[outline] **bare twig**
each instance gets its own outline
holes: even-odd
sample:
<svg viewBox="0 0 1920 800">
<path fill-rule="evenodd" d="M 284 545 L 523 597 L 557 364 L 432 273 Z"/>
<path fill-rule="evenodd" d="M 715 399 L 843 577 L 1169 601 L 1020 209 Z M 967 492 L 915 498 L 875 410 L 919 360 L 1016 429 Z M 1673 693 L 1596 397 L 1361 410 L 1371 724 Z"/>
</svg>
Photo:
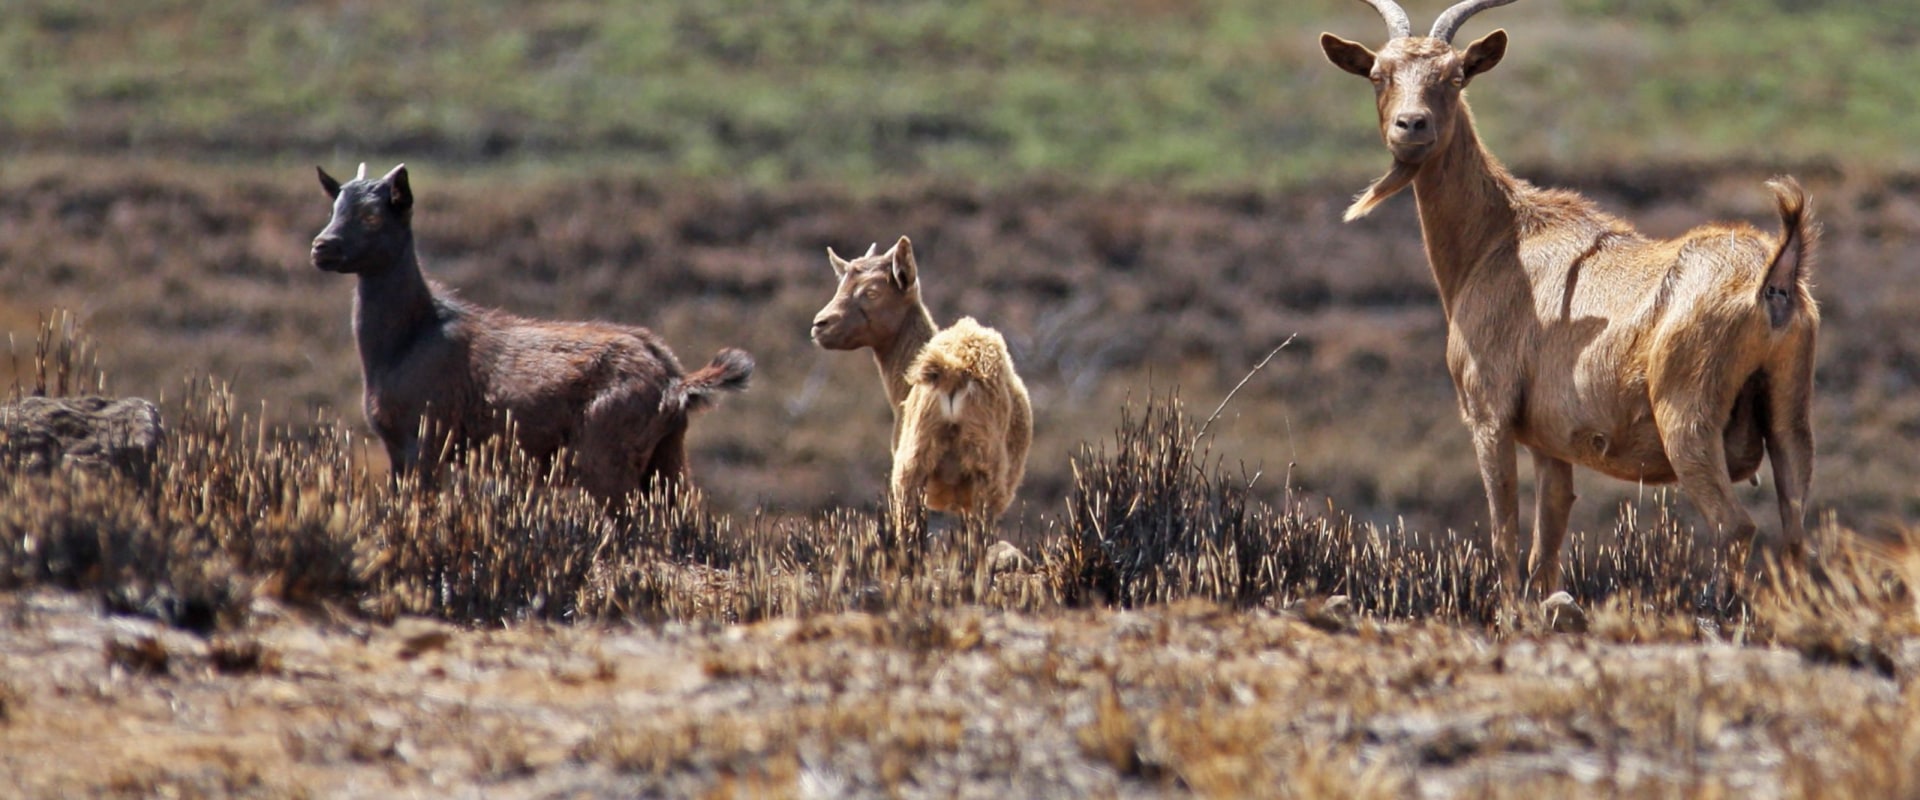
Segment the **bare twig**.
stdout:
<svg viewBox="0 0 1920 800">
<path fill-rule="evenodd" d="M 20 382 L 22 371 L 20 364 L 17 343 L 13 334 L 8 333 L 10 372 L 12 383 L 11 392 L 9 396 L 9 400 L 18 400 L 25 396 L 23 387 Z"/>
<path fill-rule="evenodd" d="M 1233 389 L 1229 391 L 1215 410 L 1202 425 L 1192 441 L 1190 448 L 1197 447 L 1200 440 L 1206 435 L 1207 431 L 1213 422 L 1219 418 L 1228 404 L 1242 387 L 1243 387 L 1282 350 L 1294 340 L 1297 334 L 1292 334 L 1277 346 L 1245 375 Z"/>
</svg>

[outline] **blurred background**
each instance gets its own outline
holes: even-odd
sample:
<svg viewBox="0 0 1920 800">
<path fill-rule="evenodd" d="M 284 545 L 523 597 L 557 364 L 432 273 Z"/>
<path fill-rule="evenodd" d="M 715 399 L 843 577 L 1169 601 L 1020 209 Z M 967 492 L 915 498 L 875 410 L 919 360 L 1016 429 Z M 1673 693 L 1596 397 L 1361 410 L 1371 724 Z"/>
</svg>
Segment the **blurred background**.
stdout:
<svg viewBox="0 0 1920 800">
<path fill-rule="evenodd" d="M 812 349 L 807 322 L 835 288 L 824 254 L 912 236 L 937 321 L 972 315 L 1005 332 L 1034 398 L 1038 431 L 1015 525 L 1045 527 L 1071 481 L 1070 455 L 1109 438 L 1123 405 L 1175 394 L 1203 420 L 1266 353 L 1296 337 L 1234 397 L 1208 431 L 1212 457 L 1244 468 L 1258 491 L 1420 529 L 1484 527 L 1484 501 L 1443 362 L 1444 328 L 1408 197 L 1351 226 L 1338 222 L 1346 201 L 1386 166 L 1367 84 L 1324 63 L 1316 41 L 1321 30 L 1379 45 L 1385 26 L 1362 4 L 1335 0 L 1057 0 L 1050 2 L 584 2 L 3 0 L 0 22 L 0 327 L 16 344 L 0 379 L 17 381 L 40 317 L 69 308 L 96 341 L 114 393 L 177 399 L 195 376 L 228 381 L 246 409 L 295 432 L 338 419 L 364 432 L 349 318 L 353 279 L 312 270 L 305 251 L 330 210 L 312 174 L 410 165 L 424 268 L 471 300 L 531 316 L 604 319 L 658 329 L 690 367 L 727 345 L 759 356 L 754 388 L 694 423 L 695 476 L 722 510 L 783 514 L 876 504 L 885 485 L 889 415 L 870 356 Z M 1920 520 L 1920 324 L 1920 156 L 1910 136 L 1920 118 L 1920 2 L 1814 4 L 1764 0 L 1530 0 L 1476 16 L 1459 42 L 1503 26 L 1514 37 L 1505 61 L 1470 91 L 1484 140 L 1524 178 L 1586 192 L 1655 235 L 1719 218 L 1776 227 L 1763 179 L 1789 171 L 1809 186 L 1827 228 L 1815 274 L 1823 313 L 1814 508 L 1857 527 L 1888 527 Z M 1624 508 L 1646 512 L 1663 493 L 1582 474 L 1576 528 L 1610 531 Z M 1740 489 L 1766 532 L 1776 531 L 1770 472 Z M 1413 2 L 1408 11 L 1423 31 L 1444 4 Z"/>
</svg>

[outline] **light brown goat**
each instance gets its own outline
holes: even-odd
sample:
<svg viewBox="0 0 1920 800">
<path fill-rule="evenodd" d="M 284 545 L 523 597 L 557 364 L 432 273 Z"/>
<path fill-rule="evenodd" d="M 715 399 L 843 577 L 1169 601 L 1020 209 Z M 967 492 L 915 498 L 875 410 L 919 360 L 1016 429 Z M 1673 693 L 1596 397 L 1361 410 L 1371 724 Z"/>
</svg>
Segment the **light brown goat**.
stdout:
<svg viewBox="0 0 1920 800">
<path fill-rule="evenodd" d="M 909 370 L 920 351 L 938 330 L 922 300 L 917 265 L 910 240 L 903 235 L 889 251 L 877 253 L 877 244 L 852 262 L 841 258 L 829 247 L 826 252 L 839 283 L 834 297 L 812 320 L 811 337 L 820 347 L 830 350 L 872 349 L 894 420 L 890 448 L 898 448 L 901 432 L 901 408 L 910 391 Z"/>
<path fill-rule="evenodd" d="M 1010 505 L 1023 476 L 1032 436 L 1032 416 L 1028 392 L 1016 371 L 1002 335 L 965 316 L 930 339 L 910 367 L 910 391 L 899 412 L 902 421 L 893 457 L 891 504 L 899 512 L 919 507 L 982 520 L 998 518 Z"/>
<path fill-rule="evenodd" d="M 564 447 L 573 453 L 566 474 L 609 505 L 659 479 L 680 480 L 688 474 L 683 442 L 692 413 L 713 403 L 718 393 L 745 389 L 754 365 L 745 351 L 723 348 L 708 366 L 688 374 L 658 336 L 644 328 L 603 323 L 538 321 L 465 303 L 423 276 L 418 263 L 411 224 L 413 196 L 404 164 L 380 179 L 367 179 L 363 163 L 359 175 L 344 185 L 320 169 L 318 178 L 333 203 L 332 219 L 312 244 L 311 261 L 320 270 L 358 275 L 353 326 L 363 367 L 365 413 L 385 445 L 394 475 L 416 473 L 430 481 L 442 452 L 455 453 L 505 432 L 510 417 L 518 446 L 544 470 Z"/>
<path fill-rule="evenodd" d="M 1777 238 L 1743 224 L 1704 225 L 1671 240 L 1650 240 L 1575 193 L 1540 189 L 1513 177 L 1481 143 L 1462 92 L 1466 85 L 1502 60 L 1508 36 L 1498 29 L 1459 52 L 1449 43 L 1462 21 L 1482 10 L 1514 0 L 1468 0 L 1443 13 L 1428 37 L 1412 37 L 1405 12 L 1390 0 L 1364 0 L 1387 20 L 1391 37 L 1377 54 L 1361 44 L 1323 33 L 1322 48 L 1332 63 L 1374 83 L 1380 132 L 1394 159 L 1392 169 L 1358 198 L 1345 216 L 1353 220 L 1409 184 L 1414 188 L 1426 250 L 1448 323 L 1447 358 L 1487 493 L 1505 589 L 1518 587 L 1517 445 L 1531 450 L 1538 487 L 1530 588 L 1544 596 L 1559 584 L 1559 557 L 1574 496 L 1571 466 L 1578 464 L 1620 479 L 1653 483 L 1677 481 L 1713 530 L 1728 538 L 1728 577 L 1737 581 L 1757 527 L 1734 495 L 1733 482 L 1754 476 L 1764 455 L 1772 462 L 1786 554 L 1796 563 L 1805 557 L 1804 507 L 1812 476 L 1813 444 L 1809 415 L 1818 314 L 1808 288 L 1815 231 L 1801 187 L 1790 177 L 1770 182 L 1784 230 Z"/>
</svg>

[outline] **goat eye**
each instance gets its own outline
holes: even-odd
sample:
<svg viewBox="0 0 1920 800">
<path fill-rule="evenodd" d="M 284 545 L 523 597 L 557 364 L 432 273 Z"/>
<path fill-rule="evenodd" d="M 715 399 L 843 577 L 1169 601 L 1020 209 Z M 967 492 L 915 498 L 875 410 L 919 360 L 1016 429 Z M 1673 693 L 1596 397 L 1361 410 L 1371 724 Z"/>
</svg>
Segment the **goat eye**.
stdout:
<svg viewBox="0 0 1920 800">
<path fill-rule="evenodd" d="M 1463 86 L 1465 82 L 1464 77 L 1457 75 L 1451 78 L 1451 83 L 1453 87 L 1458 88 Z"/>
</svg>

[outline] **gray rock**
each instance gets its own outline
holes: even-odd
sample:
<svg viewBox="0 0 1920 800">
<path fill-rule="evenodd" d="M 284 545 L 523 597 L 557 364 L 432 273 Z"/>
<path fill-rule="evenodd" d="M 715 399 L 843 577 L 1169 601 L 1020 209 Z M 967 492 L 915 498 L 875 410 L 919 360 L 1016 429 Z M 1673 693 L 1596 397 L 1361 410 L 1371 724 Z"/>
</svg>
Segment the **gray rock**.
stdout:
<svg viewBox="0 0 1920 800">
<path fill-rule="evenodd" d="M 1002 539 L 989 548 L 986 557 L 989 566 L 990 574 L 997 575 L 1010 572 L 1020 572 L 1029 570 L 1032 566 L 1031 560 L 1021 552 L 1018 547 Z"/>
<path fill-rule="evenodd" d="M 1541 607 L 1550 629 L 1557 633 L 1584 633 L 1588 631 L 1589 625 L 1586 613 L 1568 592 L 1559 590 L 1545 600 Z"/>
<path fill-rule="evenodd" d="M 50 473 L 56 469 L 75 470 L 97 474 L 118 473 L 144 483 L 151 478 L 153 464 L 165 436 L 159 409 L 146 399 L 86 396 L 53 398 L 31 397 L 0 405 L 0 472 Z"/>
</svg>

